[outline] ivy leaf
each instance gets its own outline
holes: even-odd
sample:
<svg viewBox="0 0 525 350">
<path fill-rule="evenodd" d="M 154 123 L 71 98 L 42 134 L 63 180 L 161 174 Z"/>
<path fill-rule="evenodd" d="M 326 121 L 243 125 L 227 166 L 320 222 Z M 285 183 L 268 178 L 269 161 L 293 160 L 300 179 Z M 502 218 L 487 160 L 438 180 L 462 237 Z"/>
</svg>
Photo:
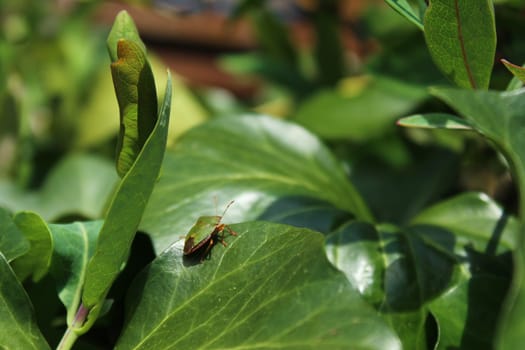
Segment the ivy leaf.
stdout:
<svg viewBox="0 0 525 350">
<path fill-rule="evenodd" d="M 274 202 L 285 197 L 309 197 L 325 201 L 365 221 L 372 220 L 368 209 L 354 187 L 349 182 L 340 164 L 324 145 L 314 136 L 299 126 L 270 117 L 248 115 L 240 117 L 227 117 L 216 119 L 191 130 L 182 137 L 165 159 L 161 178 L 156 185 L 140 228 L 151 235 L 156 250 L 161 251 L 187 232 L 200 215 L 213 215 L 231 200 L 236 200 L 223 221 L 256 219 Z"/>
<path fill-rule="evenodd" d="M 0 253 L 3 254 L 7 262 L 10 262 L 28 251 L 30 247 L 29 241 L 22 234 L 14 222 L 12 217 L 7 211 L 0 207 Z"/>
<path fill-rule="evenodd" d="M 424 17 L 424 33 L 428 48 L 438 68 L 452 81 L 460 87 L 475 89 L 488 89 L 494 60 L 496 45 L 496 35 L 493 2 L 489 0 L 431 0 Z"/>
<path fill-rule="evenodd" d="M 18 212 L 14 218 L 15 223 L 24 236 L 30 242 L 30 249 L 28 253 L 17 259 L 12 263 L 13 269 L 18 275 L 20 280 L 24 280 L 32 274 L 34 282 L 40 280 L 47 272 L 51 263 L 54 242 L 50 231 L 46 223 L 38 214 L 31 212 Z"/>
<path fill-rule="evenodd" d="M 426 8 L 426 4 L 422 1 L 418 1 L 419 11 L 418 11 L 410 4 L 409 0 L 385 0 L 388 5 L 389 5 L 397 12 L 414 24 L 420 29 L 422 30 L 424 29 L 423 20 L 423 13 Z"/>
<path fill-rule="evenodd" d="M 227 236 L 228 246 L 217 245 L 212 249 L 210 258 L 195 266 L 185 266 L 182 254 L 182 244 L 174 244 L 156 259 L 138 278 L 129 297 L 129 319 L 115 349 L 166 349 L 175 347 L 183 349 L 210 349 L 241 348 L 264 349 L 271 348 L 292 349 L 342 349 L 355 348 L 378 349 L 400 349 L 400 343 L 372 309 L 366 305 L 344 277 L 330 265 L 325 256 L 323 236 L 312 231 L 279 224 L 260 222 L 232 225 L 238 236 Z"/>
<path fill-rule="evenodd" d="M 0 346 L 4 349 L 30 349 L 41 350 L 50 348 L 37 326 L 31 303 L 23 287 L 3 255 L 0 252 Z"/>
</svg>

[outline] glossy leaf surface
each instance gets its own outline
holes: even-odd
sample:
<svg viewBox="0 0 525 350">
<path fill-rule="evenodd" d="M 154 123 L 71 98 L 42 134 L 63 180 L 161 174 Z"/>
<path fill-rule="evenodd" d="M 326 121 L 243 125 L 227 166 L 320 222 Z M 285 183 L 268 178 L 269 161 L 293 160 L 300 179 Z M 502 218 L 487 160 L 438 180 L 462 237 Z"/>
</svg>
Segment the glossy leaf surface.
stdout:
<svg viewBox="0 0 525 350">
<path fill-rule="evenodd" d="M 248 220 L 258 218 L 275 200 L 293 196 L 310 197 L 326 201 L 343 210 L 365 220 L 371 220 L 370 214 L 358 193 L 348 181 L 340 164 L 319 140 L 301 127 L 265 116 L 244 116 L 217 119 L 193 129 L 183 137 L 165 158 L 161 178 L 157 184 L 145 214 L 141 229 L 152 236 L 157 251 L 161 251 L 187 233 L 199 216 L 216 214 L 214 198 L 218 200 L 217 206 L 223 209 L 230 200 L 235 200 L 222 222 L 230 223 L 237 218 Z"/>
<path fill-rule="evenodd" d="M 262 222 L 254 222 L 231 226 L 240 235 L 226 237 L 229 246 L 216 245 L 212 250 L 210 259 L 193 266 L 184 266 L 181 244 L 174 244 L 162 254 L 141 274 L 130 295 L 130 318 L 116 349 L 226 349 L 266 349 L 270 348 L 293 349 L 345 349 L 352 348 L 375 349 L 400 349 L 400 343 L 373 310 L 364 303 L 342 274 L 335 270 L 325 258 L 323 236 L 309 230 Z"/>
<path fill-rule="evenodd" d="M 378 226 L 357 222 L 348 223 L 328 237 L 327 246 L 328 257 L 347 277 L 369 303 L 375 306 L 400 337 L 405 348 L 419 348 L 427 342 L 425 328 L 429 312 L 435 317 L 439 331 L 437 342 L 439 350 L 468 344 L 489 347 L 498 321 L 497 315 L 502 311 L 503 297 L 509 286 L 511 261 L 510 256 L 513 240 L 519 229 L 515 219 L 501 220 L 505 215 L 500 207 L 484 195 L 473 193 L 459 196 L 429 208 L 414 220 L 413 224 L 403 229 L 390 226 Z M 484 329 L 482 337 L 478 333 L 478 329 Z M 487 287 L 490 283 L 494 283 L 493 290 Z"/>
</svg>

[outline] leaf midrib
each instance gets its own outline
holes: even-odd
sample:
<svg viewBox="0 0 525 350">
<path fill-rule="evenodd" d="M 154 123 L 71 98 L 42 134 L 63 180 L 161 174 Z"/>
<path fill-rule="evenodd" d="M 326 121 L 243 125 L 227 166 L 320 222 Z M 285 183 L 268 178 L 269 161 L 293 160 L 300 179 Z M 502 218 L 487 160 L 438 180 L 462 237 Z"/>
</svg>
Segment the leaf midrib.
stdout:
<svg viewBox="0 0 525 350">
<path fill-rule="evenodd" d="M 460 44 L 461 51 L 462 57 L 466 71 L 470 84 L 473 89 L 476 89 L 477 87 L 470 65 L 463 35 L 463 31 L 462 26 L 461 17 L 458 0 L 454 0 L 454 7 L 457 24 L 458 40 Z"/>
</svg>

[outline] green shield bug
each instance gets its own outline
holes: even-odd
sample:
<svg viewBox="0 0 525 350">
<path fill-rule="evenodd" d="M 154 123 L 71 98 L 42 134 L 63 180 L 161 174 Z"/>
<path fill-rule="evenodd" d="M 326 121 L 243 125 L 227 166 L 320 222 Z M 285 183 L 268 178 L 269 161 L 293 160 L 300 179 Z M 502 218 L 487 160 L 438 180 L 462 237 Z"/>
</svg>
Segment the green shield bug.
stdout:
<svg viewBox="0 0 525 350">
<path fill-rule="evenodd" d="M 201 216 L 189 231 L 185 238 L 183 253 L 186 256 L 198 256 L 200 251 L 204 250 L 201 256 L 201 261 L 207 256 L 214 244 L 218 241 L 226 247 L 226 243 L 224 240 L 224 231 L 227 230 L 231 235 L 236 236 L 237 234 L 227 225 L 220 222 L 228 209 L 233 204 L 232 200 L 226 207 L 221 216 L 216 215 L 214 216 Z"/>
</svg>

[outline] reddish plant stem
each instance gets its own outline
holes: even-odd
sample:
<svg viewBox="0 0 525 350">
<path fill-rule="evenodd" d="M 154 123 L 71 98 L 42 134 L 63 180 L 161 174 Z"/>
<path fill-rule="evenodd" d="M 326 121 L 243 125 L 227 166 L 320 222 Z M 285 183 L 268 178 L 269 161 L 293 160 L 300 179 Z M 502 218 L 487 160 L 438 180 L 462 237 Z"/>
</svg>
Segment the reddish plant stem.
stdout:
<svg viewBox="0 0 525 350">
<path fill-rule="evenodd" d="M 81 303 L 79 308 L 73 320 L 72 324 L 68 327 L 56 349 L 57 350 L 67 350 L 71 349 L 78 337 L 78 335 L 75 330 L 81 327 L 84 323 L 89 313 L 89 309 L 85 308 Z"/>
</svg>

